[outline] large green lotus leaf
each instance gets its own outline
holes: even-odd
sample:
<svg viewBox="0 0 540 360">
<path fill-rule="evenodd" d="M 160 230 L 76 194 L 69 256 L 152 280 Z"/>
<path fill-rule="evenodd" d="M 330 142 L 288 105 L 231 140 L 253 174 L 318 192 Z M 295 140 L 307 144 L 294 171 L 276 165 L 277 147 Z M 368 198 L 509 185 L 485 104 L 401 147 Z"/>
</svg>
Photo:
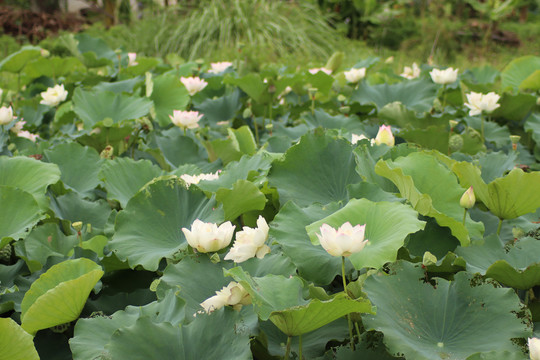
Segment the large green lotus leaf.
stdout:
<svg viewBox="0 0 540 360">
<path fill-rule="evenodd" d="M 375 165 L 378 159 L 385 157 L 390 152 L 390 148 L 386 145 L 376 146 L 371 146 L 367 143 L 358 145 L 354 150 L 357 164 L 356 170 L 366 182 L 372 183 L 377 185 L 384 191 L 393 193 L 397 190 L 394 184 L 389 180 L 375 173 Z"/>
<path fill-rule="evenodd" d="M 123 261 L 127 259 L 132 269 L 139 264 L 148 270 L 156 271 L 161 258 L 171 257 L 179 250 L 188 246 L 181 228 L 185 227 L 189 229 L 193 221 L 197 219 L 202 221 L 222 223 L 223 219 L 223 212 L 219 209 L 212 209 L 217 205 L 214 198 L 209 199 L 199 190 L 194 187 L 186 188 L 183 181 L 174 176 L 167 176 L 158 178 L 145 186 L 129 201 L 124 210 L 120 211 L 116 218 L 115 233 L 109 247 L 116 252 L 119 259 Z"/>
<path fill-rule="evenodd" d="M 270 239 L 280 245 L 283 249 L 285 254 L 290 257 L 293 262 L 298 268 L 298 272 L 303 278 L 316 284 L 325 285 L 330 284 L 337 274 L 341 274 L 341 259 L 330 255 L 321 246 L 314 246 L 311 242 L 305 229 L 306 226 L 335 212 L 339 207 L 334 204 L 328 206 L 322 207 L 318 205 L 312 205 L 305 208 L 301 208 L 293 202 L 289 202 L 283 206 L 275 217 L 271 224 L 269 234 Z"/>
<path fill-rule="evenodd" d="M 153 89 L 150 98 L 153 101 L 156 115 L 156 119 L 160 125 L 164 127 L 172 123 L 168 115 L 173 115 L 173 110 L 184 110 L 189 102 L 190 97 L 187 90 L 176 76 L 164 74 L 153 79 Z"/>
<path fill-rule="evenodd" d="M 307 73 L 305 77 L 304 83 L 310 84 L 308 87 L 315 88 L 322 94 L 328 94 L 334 82 L 334 76 L 329 75 L 322 71 L 320 71 L 315 74 Z"/>
<path fill-rule="evenodd" d="M 20 241 L 15 244 L 15 251 L 18 257 L 22 258 L 26 263 L 30 271 L 33 272 L 40 270 L 46 263 L 50 256 L 64 258 L 78 243 L 77 235 L 66 236 L 56 223 L 47 223 L 42 225 L 35 227 L 23 241 Z"/>
<path fill-rule="evenodd" d="M 39 356 L 34 346 L 33 337 L 22 329 L 15 321 L 10 318 L 0 318 L 0 360 L 39 360 Z"/>
<path fill-rule="evenodd" d="M 498 178 L 486 185 L 481 176 L 480 170 L 472 164 L 467 162 L 460 162 L 453 165 L 452 169 L 458 176 L 462 184 L 467 187 L 473 186 L 476 198 L 482 202 L 490 211 L 500 219 L 513 219 L 526 214 L 537 210 L 540 206 L 540 172 L 536 172 L 526 173 L 517 168 L 512 170 L 508 175 Z"/>
<path fill-rule="evenodd" d="M 177 295 L 186 301 L 186 312 L 188 317 L 204 309 L 199 304 L 207 299 L 215 295 L 217 291 L 228 285 L 231 279 L 223 277 L 223 269 L 232 266 L 231 262 L 212 263 L 206 254 L 201 254 L 195 257 L 187 257 L 175 264 L 169 264 L 164 271 L 157 289 L 158 296 L 160 296 L 170 289 L 178 293 Z"/>
<path fill-rule="evenodd" d="M 231 93 L 231 94 L 220 97 L 216 99 L 207 98 L 201 103 L 196 105 L 195 109 L 202 113 L 211 124 L 215 124 L 222 121 L 229 121 L 235 118 L 237 112 L 241 107 L 242 103 L 240 101 L 240 91 L 236 90 Z"/>
<path fill-rule="evenodd" d="M 448 136 L 447 124 L 443 125 L 433 126 L 428 126 L 424 128 L 408 129 L 400 132 L 399 136 L 411 143 L 415 143 L 419 145 L 424 148 L 430 149 L 434 149 L 443 152 L 447 152 L 448 148 L 449 134 Z"/>
<path fill-rule="evenodd" d="M 349 199 L 355 198 L 358 199 L 366 198 L 367 199 L 375 202 L 384 201 L 389 201 L 391 202 L 404 200 L 391 193 L 387 192 L 383 190 L 377 185 L 372 183 L 366 182 L 361 182 L 357 184 L 352 184 L 348 186 Z"/>
<path fill-rule="evenodd" d="M 34 197 L 26 191 L 13 187 L 0 185 L 0 249 L 2 248 L 13 239 L 17 240 L 26 236 L 29 230 L 39 221 L 45 217 Z"/>
<path fill-rule="evenodd" d="M 531 133 L 532 137 L 538 146 L 540 143 L 540 114 L 536 113 L 532 113 L 527 119 L 524 125 L 524 128 L 526 131 Z"/>
<path fill-rule="evenodd" d="M 536 70 L 524 80 L 522 82 L 519 87 L 519 90 L 523 91 L 524 90 L 530 90 L 535 91 L 540 90 L 540 70 Z"/>
<path fill-rule="evenodd" d="M 250 294 L 253 306 L 260 319 L 267 320 L 277 311 L 281 311 L 308 304 L 309 302 L 302 297 L 303 281 L 298 276 L 287 277 L 280 275 L 266 275 L 262 277 L 252 277 L 240 267 L 236 267 L 229 270 L 224 271 L 225 275 L 233 277 L 235 281 L 239 282 Z"/>
<path fill-rule="evenodd" d="M 313 299 L 307 304 L 280 311 L 273 311 L 269 319 L 284 333 L 289 336 L 298 336 L 310 332 L 319 328 L 352 312 L 359 313 L 369 313 L 376 314 L 370 303 L 367 299 L 351 299 L 345 293 L 340 293 L 330 300 L 324 301 Z"/>
<path fill-rule="evenodd" d="M 134 89 L 136 85 L 142 82 L 141 78 L 132 78 L 130 79 L 113 82 L 101 82 L 92 88 L 95 91 L 108 91 L 116 93 L 133 93 L 133 89 Z"/>
<path fill-rule="evenodd" d="M 405 245 L 406 248 L 412 256 L 422 257 L 426 251 L 428 251 L 439 259 L 443 258 L 449 252 L 454 251 L 459 244 L 459 240 L 452 235 L 450 229 L 446 227 L 442 227 L 438 225 L 434 218 L 425 217 L 426 225 L 423 230 L 410 235 Z"/>
<path fill-rule="evenodd" d="M 369 277 L 365 282 L 363 289 L 377 309 L 377 315 L 363 315 L 363 322 L 366 328 L 384 332 L 384 341 L 392 354 L 403 354 L 407 358 L 418 360 L 449 359 L 462 359 L 479 352 L 504 351 L 514 352 L 519 351 L 511 339 L 530 336 L 531 326 L 515 315 L 523 311 L 520 301 L 513 289 L 496 288 L 489 284 L 475 284 L 466 272 L 460 272 L 455 275 L 454 282 L 435 278 L 436 286 L 423 281 L 425 274 L 421 268 L 407 262 L 399 262 L 395 274 L 390 276 L 383 273 Z"/>
<path fill-rule="evenodd" d="M 333 352 L 328 352 L 323 360 L 397 360 L 395 359 L 404 360 L 403 357 L 396 358 L 388 353 L 382 341 L 374 343 L 373 340 L 367 342 L 365 338 L 361 343 L 355 345 L 355 350 L 353 350 L 348 346 L 341 346 L 337 348 L 334 356 Z M 363 334 L 371 334 L 372 332 Z"/>
<path fill-rule="evenodd" d="M 466 81 L 467 83 L 480 84 L 486 84 L 493 85 L 497 79 L 500 75 L 500 72 L 495 68 L 489 65 L 485 65 L 481 67 L 475 67 L 464 71 L 460 78 L 462 81 Z"/>
<path fill-rule="evenodd" d="M 327 128 L 340 129 L 345 129 L 353 133 L 361 134 L 365 132 L 365 125 L 360 121 L 358 117 L 354 116 L 350 116 L 340 115 L 333 116 L 329 114 L 325 111 L 321 109 L 316 109 L 313 114 L 309 113 L 304 115 L 304 119 L 311 129 L 319 127 Z"/>
<path fill-rule="evenodd" d="M 378 118 L 384 123 L 390 125 L 396 125 L 402 129 L 410 128 L 411 129 L 421 129 L 430 126 L 435 126 L 442 125 L 447 126 L 447 117 L 438 118 L 434 118 L 424 113 L 420 118 L 417 112 L 408 108 L 400 102 L 392 102 L 379 109 Z"/>
<path fill-rule="evenodd" d="M 462 223 L 464 209 L 459 205 L 459 201 L 465 190 L 458 183 L 456 178 L 450 170 L 433 156 L 422 152 L 412 153 L 405 157 L 401 157 L 393 161 L 379 161 L 376 165 L 375 170 L 377 174 L 389 178 L 398 188 L 402 197 L 408 199 L 411 204 L 420 214 L 435 218 L 440 226 L 449 227 L 453 234 L 460 242 L 464 247 L 470 243 L 471 238 L 481 238 L 484 228 L 482 223 L 476 222 L 467 217 L 466 226 Z"/>
<path fill-rule="evenodd" d="M 499 101 L 500 107 L 495 110 L 490 116 L 494 118 L 502 118 L 513 121 L 520 122 L 527 118 L 536 105 L 536 96 L 532 94 L 520 93 L 515 94 L 509 93 L 504 93 Z"/>
<path fill-rule="evenodd" d="M 183 135 L 178 129 L 174 128 L 174 130 L 168 132 L 166 136 L 156 136 L 155 138 L 157 146 L 162 152 L 167 162 L 175 167 L 185 164 L 199 163 L 208 161 L 208 157 L 205 150 L 198 145 L 191 137 Z"/>
<path fill-rule="evenodd" d="M 130 359 L 161 360 L 165 359 L 188 360 L 211 359 L 236 360 L 251 359 L 250 338 L 246 328 L 241 326 L 242 319 L 238 313 L 229 309 L 215 311 L 209 315 L 199 315 L 190 324 L 183 326 L 174 326 L 167 322 L 156 324 L 148 317 L 141 317 L 131 326 L 121 328 L 114 333 L 106 347 L 110 354 L 112 359 Z"/>
<path fill-rule="evenodd" d="M 252 156 L 244 155 L 240 160 L 228 163 L 220 174 L 218 179 L 210 181 L 202 181 L 197 186 L 205 191 L 216 192 L 221 188 L 228 189 L 232 189 L 233 185 L 239 180 L 246 180 L 253 181 L 260 176 L 260 173 L 265 174 L 269 169 L 274 158 L 267 152 L 262 151 Z"/>
<path fill-rule="evenodd" d="M 494 143 L 497 147 L 501 147 L 508 146 L 511 142 L 509 136 L 511 135 L 509 130 L 507 126 L 501 126 L 497 123 L 493 121 L 487 121 L 487 118 L 484 122 L 485 141 L 489 143 Z M 467 124 L 471 127 L 475 129 L 479 132 L 481 131 L 481 119 L 478 115 L 474 117 L 467 117 Z M 517 121 L 521 121 L 521 118 L 517 120 Z M 464 152 L 462 147 L 461 151 Z"/>
<path fill-rule="evenodd" d="M 529 360 L 529 358 L 521 351 L 518 350 L 513 352 L 507 351 L 495 351 L 479 353 L 470 356 L 466 360 L 498 360 L 502 359 L 507 360 Z"/>
<path fill-rule="evenodd" d="M 494 180 L 499 177 L 501 177 L 507 172 L 511 170 L 515 167 L 517 160 L 517 156 L 515 152 L 511 152 L 510 154 L 506 154 L 501 151 L 499 152 L 492 152 L 485 154 L 478 159 L 478 164 L 481 169 L 481 176 L 484 182 L 488 183 Z"/>
<path fill-rule="evenodd" d="M 151 318 L 153 322 L 158 323 L 166 322 L 175 326 L 183 322 L 185 317 L 184 308 L 185 302 L 175 295 L 173 291 L 169 291 L 162 300 L 156 301 L 144 306 L 129 306 L 124 310 L 118 311 L 110 316 L 100 316 L 83 319 L 79 319 L 75 325 L 74 336 L 69 342 L 73 355 L 73 360 L 81 360 L 94 359 L 104 356 L 110 355 L 105 348 L 106 344 L 110 341 L 112 335 L 119 329 L 134 325 L 137 320 L 143 316 L 147 316 Z"/>
<path fill-rule="evenodd" d="M 231 76 L 224 77 L 223 83 L 226 84 L 236 85 L 250 97 L 257 102 L 261 101 L 267 98 L 267 96 L 264 96 L 264 92 L 267 86 L 262 80 L 260 75 L 252 73 L 244 76 L 240 78 L 235 78 Z"/>
<path fill-rule="evenodd" d="M 331 340 L 343 341 L 349 336 L 346 318 L 342 318 L 328 324 L 311 332 L 301 335 L 302 349 L 302 353 L 305 359 L 315 359 L 324 354 L 327 345 Z M 264 335 L 267 342 L 267 350 L 270 355 L 284 357 L 286 349 L 287 336 L 270 321 L 260 322 L 259 326 Z M 300 336 L 291 338 L 291 352 L 298 353 Z"/>
<path fill-rule="evenodd" d="M 524 80 L 525 80 L 540 68 L 540 57 L 530 55 L 532 56 L 526 56 L 520 57 L 511 61 L 504 69 L 501 74 L 501 83 L 503 90 L 504 90 L 510 87 L 516 89 L 520 87 Z"/>
<path fill-rule="evenodd" d="M 356 101 L 363 105 L 366 104 L 375 104 L 378 109 L 382 109 L 385 105 L 395 102 L 399 102 L 411 109 L 420 112 L 425 112 L 430 110 L 436 97 L 438 86 L 430 81 L 423 79 L 407 81 L 394 84 L 381 84 L 372 86 L 365 82 L 361 82 L 358 87 L 351 95 L 351 101 Z"/>
<path fill-rule="evenodd" d="M 85 224 L 90 224 L 93 233 L 98 234 L 103 232 L 111 213 L 111 209 L 108 203 L 102 199 L 95 201 L 90 201 L 83 199 L 81 195 L 75 192 L 71 192 L 52 199 L 50 207 L 54 212 L 58 218 L 72 222 L 82 221 Z"/>
<path fill-rule="evenodd" d="M 41 208 L 46 209 L 48 205 L 48 200 L 45 195 L 48 186 L 54 184 L 60 180 L 61 173 L 57 165 L 45 163 L 28 157 L 12 157 L 0 156 L 0 185 L 4 185 L 16 187 L 33 195 Z"/>
<path fill-rule="evenodd" d="M 241 263 L 243 269 L 252 276 L 257 277 L 262 277 L 268 274 L 288 276 L 296 275 L 297 269 L 295 265 L 291 261 L 289 257 L 285 256 L 278 246 L 272 246 L 270 254 L 265 255 L 263 259 L 259 259 L 256 257 L 249 259 Z"/>
<path fill-rule="evenodd" d="M 83 121 L 86 129 L 92 129 L 97 123 L 102 121 L 106 118 L 112 119 L 113 123 L 118 123 L 125 120 L 137 119 L 148 114 L 153 102 L 146 98 L 141 98 L 124 94 L 118 94 L 111 92 L 104 91 L 100 92 L 86 91 L 79 87 L 75 91 L 72 99 L 73 103 L 73 110 Z"/>
<path fill-rule="evenodd" d="M 216 193 L 216 200 L 223 205 L 225 220 L 233 220 L 244 213 L 249 211 L 258 210 L 263 210 L 267 200 L 264 194 L 260 191 L 258 187 L 251 182 L 246 180 L 238 180 L 233 186 L 232 190 L 220 188 Z"/>
<path fill-rule="evenodd" d="M 58 145 L 51 149 L 45 150 L 44 152 L 49 162 L 57 164 L 61 172 L 61 179 L 64 184 L 82 194 L 87 194 L 97 187 L 100 182 L 97 176 L 103 161 L 95 149 L 82 146 L 75 142 L 71 142 Z"/>
<path fill-rule="evenodd" d="M 79 59 L 72 57 L 60 57 L 54 56 L 49 58 L 41 57 L 27 64 L 24 70 L 25 74 L 33 78 L 37 78 L 44 76 L 56 79 L 64 76 L 76 71 L 80 71 L 81 72 L 85 70 L 84 66 Z"/>
<path fill-rule="evenodd" d="M 24 46 L 18 51 L 10 55 L 3 59 L 0 63 L 0 71 L 5 71 L 13 73 L 20 73 L 27 63 L 32 60 L 39 57 L 41 54 L 41 48 L 33 46 Z"/>
<path fill-rule="evenodd" d="M 325 133 L 322 128 L 302 137 L 299 143 L 288 150 L 281 161 L 275 162 L 268 176 L 270 185 L 277 188 L 281 204 L 285 204 L 288 200 L 294 200 L 299 206 L 307 206 L 314 203 L 327 204 L 334 201 L 344 201 L 347 197 L 347 185 L 360 182 L 361 178 L 355 170 L 355 158 L 350 143 L 344 139 L 337 139 Z"/>
<path fill-rule="evenodd" d="M 487 237 L 482 245 L 477 244 L 467 248 L 459 248 L 454 252 L 463 258 L 467 263 L 467 271 L 473 273 L 478 273 L 494 279 L 507 286 L 520 289 L 529 289 L 540 284 L 540 262 L 537 255 L 540 251 L 540 241 L 530 237 L 526 237 L 521 239 L 508 250 L 495 234 Z"/>
<path fill-rule="evenodd" d="M 118 157 L 113 160 L 105 162 L 102 166 L 99 175 L 100 179 L 104 182 L 108 200 L 118 200 L 124 209 L 129 200 L 147 183 L 153 179 L 163 174 L 163 171 L 158 167 L 154 165 L 148 160 L 142 160 L 136 161 L 130 158 L 120 158 Z"/>
<path fill-rule="evenodd" d="M 99 265 L 86 258 L 80 258 L 75 260 L 67 260 L 50 268 L 35 281 L 25 295 L 21 304 L 21 320 L 23 329 L 30 333 L 35 334 L 39 330 L 65 323 L 77 319 L 91 291 L 104 273 Z"/>
<path fill-rule="evenodd" d="M 78 51 L 82 54 L 89 52 L 93 53 L 96 58 L 100 59 L 104 58 L 118 62 L 118 56 L 116 52 L 109 47 L 105 41 L 100 38 L 96 38 L 84 33 L 81 33 L 74 36 L 77 42 L 77 47 Z"/>
<path fill-rule="evenodd" d="M 320 244 L 316 233 L 320 233 L 320 227 L 326 223 L 336 229 L 346 222 L 350 222 L 354 226 L 358 224 L 366 224 L 365 237 L 369 241 L 361 252 L 354 254 L 349 257 L 352 264 L 358 269 L 366 267 L 379 268 L 388 262 L 396 261 L 398 249 L 402 247 L 407 236 L 424 228 L 425 222 L 418 220 L 418 213 L 409 206 L 394 202 L 372 202 L 366 199 L 352 199 L 342 208 L 330 215 L 307 226 L 306 230 L 313 244 Z"/>
</svg>

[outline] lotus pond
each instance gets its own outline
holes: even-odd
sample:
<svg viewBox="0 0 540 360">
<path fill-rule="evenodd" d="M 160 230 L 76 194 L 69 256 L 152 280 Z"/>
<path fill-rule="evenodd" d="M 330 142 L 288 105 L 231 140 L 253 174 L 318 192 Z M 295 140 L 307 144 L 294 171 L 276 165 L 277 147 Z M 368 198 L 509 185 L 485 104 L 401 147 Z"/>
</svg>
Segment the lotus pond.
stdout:
<svg viewBox="0 0 540 360">
<path fill-rule="evenodd" d="M 84 35 L 66 36 L 57 54 L 29 45 L 0 61 L 1 97 L 0 132 L 0 359 L 336 359 L 529 359 L 528 338 L 540 337 L 540 263 L 540 57 L 519 57 L 500 70 L 488 66 L 457 70 L 423 64 L 398 73 L 378 57 L 360 60 L 352 70 L 339 68 L 332 59 L 321 69 L 290 68 L 269 64 L 258 73 L 246 73 L 239 58 L 229 63 L 185 62 L 176 57 L 150 58 L 112 49 L 99 39 Z M 350 251 L 328 250 L 328 238 L 354 234 L 364 242 Z M 195 230 L 217 231 L 226 238 L 216 248 Z"/>
</svg>

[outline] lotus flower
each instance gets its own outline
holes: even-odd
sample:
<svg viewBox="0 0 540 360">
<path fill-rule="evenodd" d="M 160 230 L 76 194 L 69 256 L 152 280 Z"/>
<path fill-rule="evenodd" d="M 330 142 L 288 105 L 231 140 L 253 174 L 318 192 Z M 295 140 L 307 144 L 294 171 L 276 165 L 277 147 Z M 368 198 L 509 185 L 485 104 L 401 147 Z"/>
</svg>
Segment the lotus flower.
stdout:
<svg viewBox="0 0 540 360">
<path fill-rule="evenodd" d="M 450 67 L 444 70 L 434 69 L 430 72 L 430 75 L 432 79 L 435 83 L 443 85 L 452 83 L 456 81 L 458 73 L 458 69 L 454 69 Z"/>
<path fill-rule="evenodd" d="M 132 52 L 131 52 L 127 54 L 128 58 L 128 65 L 126 66 L 133 66 L 138 65 L 138 61 L 137 63 L 136 60 L 137 54 Z"/>
<path fill-rule="evenodd" d="M 536 338 L 528 338 L 528 342 L 530 357 L 531 360 L 540 360 L 540 339 Z"/>
<path fill-rule="evenodd" d="M 19 134 L 19 133 L 23 128 L 23 127 L 26 123 L 26 121 L 18 121 L 11 127 L 10 131 L 14 133 L 15 134 Z"/>
<path fill-rule="evenodd" d="M 27 138 L 33 142 L 37 142 L 36 141 L 39 136 L 38 134 L 35 134 L 25 130 L 22 130 L 17 133 L 18 138 L 19 137 Z"/>
<path fill-rule="evenodd" d="M 364 67 L 362 68 L 353 68 L 348 71 L 345 71 L 344 74 L 347 81 L 351 83 L 356 83 L 363 79 L 366 75 L 366 68 Z"/>
<path fill-rule="evenodd" d="M 181 77 L 180 80 L 183 83 L 187 90 L 190 96 L 192 96 L 201 91 L 208 85 L 208 83 L 202 79 L 198 77 Z"/>
<path fill-rule="evenodd" d="M 419 77 L 421 71 L 420 69 L 416 63 L 414 63 L 413 62 L 412 67 L 405 66 L 403 71 L 404 72 L 399 75 L 402 77 L 409 79 L 409 80 L 414 79 Z"/>
<path fill-rule="evenodd" d="M 499 95 L 493 92 L 486 94 L 471 92 L 466 95 L 468 103 L 463 104 L 470 109 L 469 114 L 470 116 L 474 116 L 483 113 L 489 114 L 499 107 L 498 101 L 501 97 Z"/>
<path fill-rule="evenodd" d="M 367 225 L 357 225 L 353 227 L 348 221 L 336 230 L 327 224 L 323 224 L 320 228 L 320 234 L 316 234 L 319 239 L 321 245 L 331 256 L 341 256 L 348 257 L 354 253 L 359 252 L 364 248 L 368 241 L 367 239 L 364 239 L 365 227 Z"/>
<path fill-rule="evenodd" d="M 392 133 L 391 126 L 383 125 L 381 126 L 380 126 L 379 130 L 375 138 L 375 144 L 379 145 L 384 144 L 385 144 L 391 147 L 395 145 L 395 139 Z"/>
<path fill-rule="evenodd" d="M 191 129 L 199 127 L 198 122 L 203 116 L 196 111 L 186 111 L 174 110 L 172 117 L 170 114 L 169 116 L 173 124 L 183 129 L 187 129 L 187 128 Z"/>
<path fill-rule="evenodd" d="M 196 219 L 191 226 L 191 231 L 186 228 L 181 228 L 189 245 L 193 248 L 202 253 L 215 252 L 228 246 L 231 242 L 235 226 L 233 226 L 229 220 L 218 227 L 216 223 L 205 223 L 198 219 Z"/>
<path fill-rule="evenodd" d="M 331 75 L 332 71 L 332 70 L 321 67 L 323 68 L 314 68 L 307 70 L 312 74 L 317 74 L 319 72 L 323 72 L 327 74 L 327 75 Z"/>
<path fill-rule="evenodd" d="M 215 174 L 211 173 L 206 174 L 202 173 L 198 175 L 192 175 L 184 174 L 179 177 L 186 183 L 187 187 L 188 187 L 192 184 L 197 184 L 202 180 L 210 181 L 215 180 L 219 178 L 219 172 L 221 171 L 217 171 Z"/>
<path fill-rule="evenodd" d="M 243 230 L 236 233 L 236 240 L 229 252 L 225 257 L 225 260 L 232 260 L 238 264 L 256 256 L 257 258 L 262 259 L 266 254 L 270 252 L 270 248 L 265 243 L 268 237 L 269 228 L 265 219 L 260 215 L 257 221 L 257 228 L 243 227 Z"/>
<path fill-rule="evenodd" d="M 1 107 L 0 110 L 0 125 L 6 125 L 10 123 L 13 119 L 13 111 L 11 106 L 9 107 Z"/>
<path fill-rule="evenodd" d="M 41 93 L 42 99 L 39 103 L 53 107 L 59 104 L 67 98 L 68 92 L 65 90 L 63 85 L 56 85 L 53 87 L 48 89 L 44 92 Z"/>
<path fill-rule="evenodd" d="M 469 209 L 473 207 L 476 201 L 472 185 L 468 190 L 466 190 L 460 199 L 460 206 L 466 209 Z"/>
<path fill-rule="evenodd" d="M 200 304 L 208 314 L 225 306 L 233 306 L 234 310 L 239 310 L 243 305 L 247 305 L 251 304 L 251 298 L 249 294 L 242 285 L 236 282 L 230 282 L 227 286 L 222 288 L 220 291 L 216 291 L 216 295 L 209 298 Z"/>
<path fill-rule="evenodd" d="M 223 72 L 233 65 L 231 62 L 227 62 L 226 61 L 222 62 L 210 63 L 211 69 L 207 71 L 210 73 L 218 74 Z"/>
</svg>

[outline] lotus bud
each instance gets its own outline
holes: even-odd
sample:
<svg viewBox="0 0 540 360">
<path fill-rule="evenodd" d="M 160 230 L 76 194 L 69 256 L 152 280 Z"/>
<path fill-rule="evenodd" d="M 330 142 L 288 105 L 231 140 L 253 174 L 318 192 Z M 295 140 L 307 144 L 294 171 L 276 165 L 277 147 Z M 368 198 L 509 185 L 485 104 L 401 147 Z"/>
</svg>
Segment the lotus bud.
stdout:
<svg viewBox="0 0 540 360">
<path fill-rule="evenodd" d="M 450 131 L 454 131 L 452 130 L 458 125 L 458 121 L 454 120 L 449 120 Z"/>
<path fill-rule="evenodd" d="M 13 111 L 11 106 L 9 107 L 1 107 L 0 110 L 0 125 L 5 125 L 10 123 L 13 119 Z"/>
<path fill-rule="evenodd" d="M 308 91 L 310 98 L 314 99 L 316 94 L 318 90 L 317 88 L 309 88 Z"/>
<path fill-rule="evenodd" d="M 103 159 L 112 159 L 113 157 L 114 149 L 111 145 L 107 145 L 102 151 L 99 156 Z"/>
<path fill-rule="evenodd" d="M 381 126 L 380 126 L 379 130 L 375 138 L 375 144 L 379 145 L 384 144 L 391 147 L 395 145 L 395 139 L 392 133 L 391 126 L 387 125 L 383 125 Z"/>
<path fill-rule="evenodd" d="M 426 251 L 423 256 L 422 265 L 424 266 L 428 266 L 435 265 L 437 262 L 437 257 L 428 251 Z"/>
<path fill-rule="evenodd" d="M 349 114 L 350 110 L 350 106 L 343 106 L 339 108 L 339 111 L 344 114 Z"/>
<path fill-rule="evenodd" d="M 465 191 L 460 200 L 460 206 L 466 209 L 470 209 L 474 206 L 476 201 L 472 185 L 469 189 Z"/>
</svg>

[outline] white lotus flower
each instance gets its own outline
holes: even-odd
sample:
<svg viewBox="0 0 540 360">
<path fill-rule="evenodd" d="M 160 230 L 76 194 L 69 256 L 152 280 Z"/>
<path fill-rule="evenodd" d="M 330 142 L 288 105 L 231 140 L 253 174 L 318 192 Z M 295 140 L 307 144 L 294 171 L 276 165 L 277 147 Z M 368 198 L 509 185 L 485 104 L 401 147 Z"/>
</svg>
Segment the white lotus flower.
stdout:
<svg viewBox="0 0 540 360">
<path fill-rule="evenodd" d="M 216 295 L 209 298 L 200 304 L 208 314 L 225 306 L 233 306 L 234 310 L 239 310 L 243 305 L 247 305 L 251 304 L 251 298 L 249 294 L 242 285 L 234 281 L 229 283 L 226 287 L 223 287 L 220 291 L 216 291 Z"/>
<path fill-rule="evenodd" d="M 128 65 L 126 66 L 133 66 L 138 65 L 138 62 L 136 62 L 137 54 L 132 52 L 131 52 L 127 54 L 128 58 Z"/>
<path fill-rule="evenodd" d="M 42 99 L 39 104 L 42 104 L 54 107 L 59 104 L 67 98 L 68 92 L 65 90 L 63 85 L 56 85 L 53 87 L 48 89 L 44 92 L 41 93 Z"/>
<path fill-rule="evenodd" d="M 366 225 L 357 225 L 353 227 L 348 221 L 336 230 L 327 224 L 323 224 L 320 228 L 320 234 L 316 234 L 319 239 L 321 245 L 331 256 L 341 256 L 348 257 L 354 253 L 359 252 L 364 248 L 368 241 L 367 239 L 364 239 Z"/>
<path fill-rule="evenodd" d="M 383 125 L 381 126 L 380 126 L 379 130 L 375 138 L 375 144 L 379 145 L 384 144 L 385 144 L 391 147 L 395 145 L 395 139 L 392 133 L 391 126 Z"/>
<path fill-rule="evenodd" d="M 223 72 L 233 65 L 232 62 L 229 62 L 226 61 L 222 62 L 210 63 L 211 69 L 207 71 L 210 73 L 218 74 Z"/>
<path fill-rule="evenodd" d="M 219 172 L 221 171 L 217 171 L 215 174 L 211 173 L 202 173 L 198 175 L 192 175 L 184 174 L 179 177 L 186 183 L 187 187 L 188 187 L 192 184 L 198 184 L 201 180 L 205 180 L 210 181 L 215 180 L 219 178 Z"/>
<path fill-rule="evenodd" d="M 181 77 L 180 80 L 183 83 L 187 90 L 190 96 L 192 96 L 201 91 L 208 85 L 208 83 L 202 79 L 198 77 Z"/>
<path fill-rule="evenodd" d="M 191 231 L 186 228 L 181 228 L 189 245 L 193 248 L 202 253 L 215 252 L 228 246 L 231 242 L 235 226 L 233 226 L 229 220 L 218 227 L 216 223 L 205 223 L 198 219 L 196 219 L 191 226 Z"/>
<path fill-rule="evenodd" d="M 174 110 L 172 117 L 170 114 L 169 116 L 173 124 L 183 129 L 187 129 L 187 128 L 191 129 L 199 127 L 198 122 L 203 116 L 196 111 L 186 111 Z"/>
<path fill-rule="evenodd" d="M 369 140 L 370 139 L 363 134 L 359 135 L 355 134 L 352 134 L 351 142 L 353 145 L 362 140 L 367 139 Z M 370 140 L 372 145 L 376 142 L 374 141 L 376 140 L 372 139 Z"/>
<path fill-rule="evenodd" d="M 316 74 L 321 71 L 327 74 L 327 75 L 331 75 L 332 71 L 331 69 L 327 69 L 323 67 L 319 68 L 314 68 L 307 70 L 312 74 Z"/>
<path fill-rule="evenodd" d="M 344 74 L 347 81 L 351 83 L 356 83 L 363 79 L 366 75 L 366 68 L 364 67 L 362 68 L 353 68 L 348 71 L 345 71 Z"/>
<path fill-rule="evenodd" d="M 400 76 L 409 79 L 414 79 L 419 77 L 421 71 L 419 67 L 415 62 L 414 64 L 413 62 L 412 67 L 405 66 L 403 71 L 404 72 L 400 74 Z"/>
<path fill-rule="evenodd" d="M 227 260 L 232 260 L 238 264 L 256 256 L 257 258 L 261 259 L 270 252 L 270 247 L 265 244 L 268 237 L 269 228 L 265 219 L 260 215 L 257 221 L 257 228 L 243 227 L 243 230 L 236 233 L 236 240 L 229 252 L 224 259 Z"/>
<path fill-rule="evenodd" d="M 33 142 L 37 142 L 36 141 L 39 136 L 38 134 L 35 134 L 25 130 L 22 130 L 17 133 L 18 138 L 19 137 L 27 138 Z"/>
<path fill-rule="evenodd" d="M 18 121 L 11 127 L 10 131 L 14 133 L 14 134 L 18 134 L 23 128 L 23 127 L 26 123 L 26 121 Z"/>
<path fill-rule="evenodd" d="M 430 72 L 430 75 L 432 79 L 435 83 L 443 85 L 452 83 L 456 81 L 458 73 L 458 69 L 454 69 L 450 67 L 444 70 L 434 69 Z"/>
<path fill-rule="evenodd" d="M 470 116 L 474 116 L 483 113 L 489 114 L 499 107 L 498 101 L 501 97 L 499 95 L 493 92 L 486 94 L 473 92 L 466 94 L 468 103 L 463 104 L 470 109 L 469 114 Z"/>
<path fill-rule="evenodd" d="M 1 107 L 0 110 L 0 125 L 6 125 L 10 123 L 13 119 L 13 111 L 11 106 L 9 107 Z"/>
<path fill-rule="evenodd" d="M 538 338 L 528 338 L 528 342 L 530 357 L 531 360 L 540 360 L 540 339 Z"/>
</svg>

